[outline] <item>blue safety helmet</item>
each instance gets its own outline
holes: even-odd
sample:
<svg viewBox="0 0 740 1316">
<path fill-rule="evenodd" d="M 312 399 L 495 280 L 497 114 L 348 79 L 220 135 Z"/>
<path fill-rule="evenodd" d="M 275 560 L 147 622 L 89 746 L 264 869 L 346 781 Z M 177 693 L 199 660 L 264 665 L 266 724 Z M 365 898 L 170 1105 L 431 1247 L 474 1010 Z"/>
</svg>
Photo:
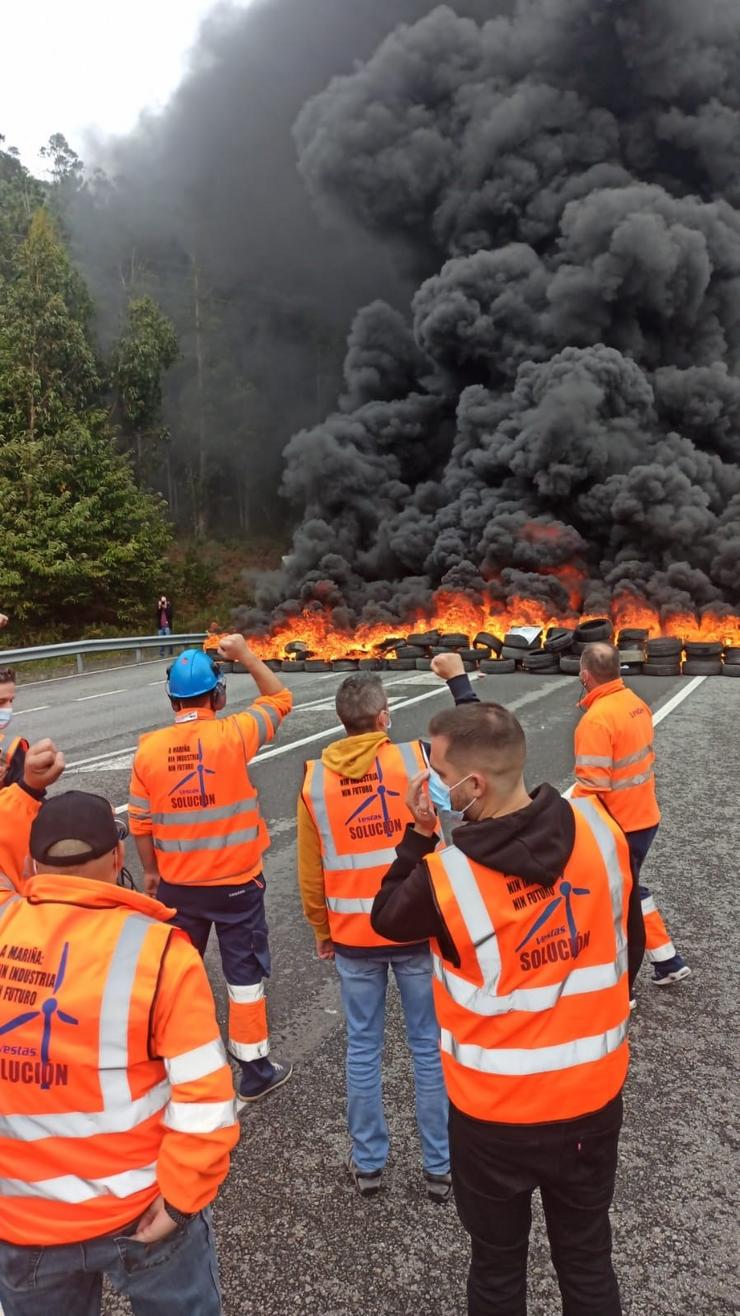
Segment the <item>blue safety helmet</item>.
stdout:
<svg viewBox="0 0 740 1316">
<path fill-rule="evenodd" d="M 174 699 L 189 699 L 205 694 L 215 689 L 222 681 L 218 667 L 206 653 L 199 649 L 187 649 L 168 667 L 166 689 L 168 696 Z"/>
</svg>

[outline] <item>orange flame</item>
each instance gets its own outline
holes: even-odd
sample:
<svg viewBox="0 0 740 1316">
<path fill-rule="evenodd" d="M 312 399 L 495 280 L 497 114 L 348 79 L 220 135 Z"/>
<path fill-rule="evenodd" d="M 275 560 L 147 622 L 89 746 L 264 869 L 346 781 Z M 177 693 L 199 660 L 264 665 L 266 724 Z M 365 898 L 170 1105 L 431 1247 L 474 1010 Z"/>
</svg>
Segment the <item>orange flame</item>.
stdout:
<svg viewBox="0 0 740 1316">
<path fill-rule="evenodd" d="M 477 603 L 462 593 L 438 591 L 433 609 L 428 613 L 414 612 L 401 623 L 384 622 L 360 625 L 354 631 L 336 628 L 329 608 L 310 608 L 273 626 L 268 635 L 250 638 L 250 645 L 259 657 L 277 659 L 285 657 L 285 645 L 299 640 L 317 657 L 325 660 L 378 656 L 382 642 L 388 638 L 433 630 L 463 633 L 471 641 L 479 631 L 488 631 L 501 639 L 513 628 L 525 625 L 541 627 L 544 631 L 553 626 L 576 626 L 579 621 L 591 619 L 598 614 L 579 614 L 576 587 L 580 574 L 575 567 L 570 574 L 572 614 L 558 616 L 550 615 L 540 601 L 523 597 L 512 599 L 507 608 L 492 613 L 489 606 Z M 661 635 L 678 636 L 689 641 L 716 641 L 740 647 L 740 616 L 708 612 L 701 617 L 685 612 L 664 613 L 662 619 L 658 609 L 632 596 L 615 599 L 610 610 L 615 632 L 627 627 L 644 628 L 651 639 Z M 569 567 L 552 570 L 567 587 Z"/>
</svg>

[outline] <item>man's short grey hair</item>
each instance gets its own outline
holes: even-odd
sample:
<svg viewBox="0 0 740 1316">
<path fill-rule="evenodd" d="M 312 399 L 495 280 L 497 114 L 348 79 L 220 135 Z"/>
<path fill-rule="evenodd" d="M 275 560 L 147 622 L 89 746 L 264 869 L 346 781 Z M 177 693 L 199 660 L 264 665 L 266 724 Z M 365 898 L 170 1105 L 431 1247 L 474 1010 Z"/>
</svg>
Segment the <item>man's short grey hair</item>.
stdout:
<svg viewBox="0 0 740 1316">
<path fill-rule="evenodd" d="M 388 707 L 388 699 L 380 677 L 372 673 L 364 672 L 347 677 L 340 686 L 336 695 L 336 712 L 346 731 L 351 735 L 375 731 L 379 714 Z"/>
</svg>

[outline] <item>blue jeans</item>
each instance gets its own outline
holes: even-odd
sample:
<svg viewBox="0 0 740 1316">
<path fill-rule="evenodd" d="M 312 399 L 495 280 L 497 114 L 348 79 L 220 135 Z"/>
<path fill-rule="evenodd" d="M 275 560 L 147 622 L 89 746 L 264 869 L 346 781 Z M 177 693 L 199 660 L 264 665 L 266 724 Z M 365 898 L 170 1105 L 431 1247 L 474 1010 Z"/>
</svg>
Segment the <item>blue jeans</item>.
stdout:
<svg viewBox="0 0 740 1316">
<path fill-rule="evenodd" d="M 199 1316 L 219 1316 L 222 1311 L 217 1262 L 209 1208 L 162 1241 L 151 1245 L 133 1241 L 136 1222 L 121 1233 L 104 1235 L 81 1243 L 45 1247 L 19 1246 L 0 1241 L 0 1295 L 4 1316 L 94 1316 L 101 1312 L 103 1274 L 107 1275 L 116 1291 L 129 1297 L 135 1316 L 183 1316 L 183 1312 Z"/>
<path fill-rule="evenodd" d="M 160 636 L 167 636 L 171 635 L 171 628 L 168 626 L 158 628 L 157 634 Z M 164 656 L 165 651 L 164 646 L 160 648 L 159 654 L 160 658 Z M 173 647 L 169 647 L 168 653 L 171 657 L 174 652 Z"/>
<path fill-rule="evenodd" d="M 405 955 L 393 951 L 387 958 L 351 958 L 337 954 L 335 962 L 339 976 L 342 1002 L 347 1028 L 347 1108 L 353 1158 L 358 1169 L 367 1173 L 384 1168 L 390 1142 L 383 1108 L 381 1064 L 384 1045 L 385 1003 L 389 965 L 393 968 L 401 998 L 414 1069 L 417 1124 L 421 1141 L 424 1169 L 435 1174 L 449 1171 L 448 1106 L 439 1053 L 439 1033 L 432 996 L 432 960 L 428 952 Z"/>
</svg>

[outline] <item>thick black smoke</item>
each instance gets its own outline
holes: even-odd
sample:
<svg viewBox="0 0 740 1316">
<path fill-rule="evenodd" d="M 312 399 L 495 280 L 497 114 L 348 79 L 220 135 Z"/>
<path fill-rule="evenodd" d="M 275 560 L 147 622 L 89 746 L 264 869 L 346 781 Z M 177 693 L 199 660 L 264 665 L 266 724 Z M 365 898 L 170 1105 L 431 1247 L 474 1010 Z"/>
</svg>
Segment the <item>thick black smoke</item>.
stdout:
<svg viewBox="0 0 740 1316">
<path fill-rule="evenodd" d="M 302 174 L 319 210 L 344 217 L 409 255 L 419 268 L 435 267 L 412 298 L 408 320 L 377 301 L 355 316 L 345 368 L 346 391 L 339 410 L 317 427 L 297 433 L 288 448 L 284 490 L 303 515 L 286 571 L 262 580 L 257 597 L 262 611 L 321 599 L 353 618 L 392 616 L 428 602 L 439 585 L 479 591 L 496 603 L 522 592 L 567 609 L 567 594 L 554 568 L 580 562 L 587 575 L 585 606 L 599 608 L 624 592 L 670 607 L 740 604 L 740 18 L 736 0 L 520 0 L 515 15 L 479 24 L 444 7 L 390 35 L 364 67 L 334 81 L 305 105 L 294 127 Z"/>
<path fill-rule="evenodd" d="M 292 432 L 321 418 L 338 394 L 344 338 L 356 308 L 378 295 L 405 303 L 420 274 L 417 265 L 392 265 L 388 245 L 355 224 L 327 230 L 317 219 L 297 168 L 292 126 L 303 104 L 335 75 L 350 72 L 400 22 L 428 15 L 435 0 L 254 0 L 248 7 L 219 4 L 204 23 L 185 79 L 162 114 L 146 117 L 128 138 L 91 145 L 86 163 L 101 165 L 108 180 L 84 192 L 73 219 L 77 253 L 104 313 L 103 336 L 115 334 L 121 309 L 128 297 L 144 290 L 154 295 L 175 320 L 184 358 L 171 379 L 166 419 L 172 434 L 174 489 L 164 491 L 185 505 L 190 477 L 201 479 L 199 446 L 206 446 L 212 529 L 236 528 L 232 500 L 238 491 L 257 521 L 266 505 L 278 506 L 281 453 Z M 197 299 L 206 379 L 203 405 L 197 396 L 194 308 Z M 461 0 L 460 12 L 481 17 L 510 8 L 513 0 Z"/>
</svg>

